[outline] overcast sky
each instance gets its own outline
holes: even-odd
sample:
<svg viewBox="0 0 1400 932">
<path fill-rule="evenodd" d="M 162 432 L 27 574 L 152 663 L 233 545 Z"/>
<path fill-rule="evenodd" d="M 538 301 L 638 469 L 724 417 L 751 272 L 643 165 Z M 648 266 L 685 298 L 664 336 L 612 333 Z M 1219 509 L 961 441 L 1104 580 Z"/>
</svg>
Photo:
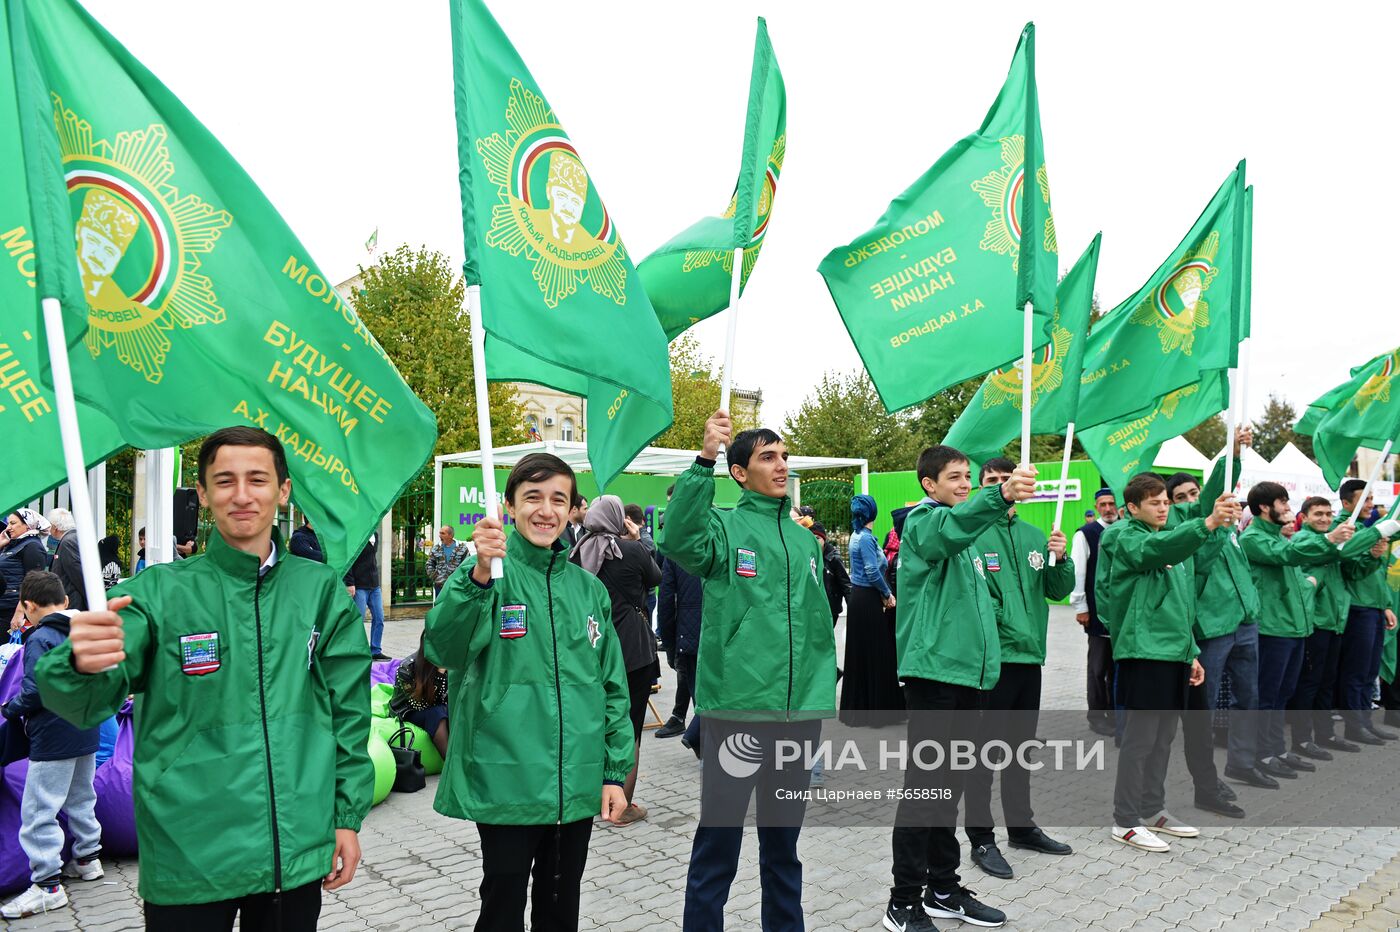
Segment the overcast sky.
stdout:
<svg viewBox="0 0 1400 932">
<path fill-rule="evenodd" d="M 1178 243 L 1239 157 L 1256 188 L 1251 413 L 1258 415 L 1270 390 L 1280 392 L 1299 408 L 1347 376 L 1349 368 L 1400 342 L 1400 316 L 1386 284 L 1396 267 L 1394 94 L 1396 7 L 1377 5 L 1034 3 L 815 2 L 497 1 L 494 11 L 575 143 L 634 257 L 638 260 L 687 224 L 726 205 L 737 171 L 756 14 L 766 15 L 788 94 L 788 150 L 764 250 L 743 302 L 734 379 L 765 392 L 765 420 L 777 426 L 827 370 L 855 368 L 860 363 L 818 273 L 820 258 L 870 227 L 890 201 L 958 139 L 977 128 L 1004 79 L 1022 25 L 1035 19 L 1042 123 L 1062 261 L 1067 267 L 1099 229 L 1104 233 L 1097 289 L 1106 309 L 1132 293 Z M 462 251 L 447 1 L 407 2 L 85 0 L 87 8 L 184 101 L 239 159 L 335 282 L 352 275 L 376 226 L 382 248 L 423 243 L 461 261 Z M 723 354 L 723 314 L 695 329 L 710 354 Z"/>
</svg>

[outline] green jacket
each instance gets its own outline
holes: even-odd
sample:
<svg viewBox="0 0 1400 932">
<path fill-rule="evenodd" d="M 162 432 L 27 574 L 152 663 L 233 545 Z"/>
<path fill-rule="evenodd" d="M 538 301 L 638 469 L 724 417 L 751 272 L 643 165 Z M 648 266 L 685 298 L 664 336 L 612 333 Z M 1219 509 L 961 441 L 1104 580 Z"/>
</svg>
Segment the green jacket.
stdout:
<svg viewBox="0 0 1400 932">
<path fill-rule="evenodd" d="M 1004 516 L 977 538 L 973 550 L 981 553 L 988 588 L 993 602 L 999 638 L 1001 662 L 1043 665 L 1045 661 L 1049 612 L 1048 599 L 1058 600 L 1067 597 L 1074 589 L 1075 574 L 1072 562 L 1067 557 L 1058 560 L 1053 568 L 1048 565 L 1047 535 L 1040 529 L 1016 517 Z"/>
<path fill-rule="evenodd" d="M 715 510 L 713 469 L 698 462 L 678 478 L 667 514 L 660 552 L 703 581 L 703 607 L 695 693 L 697 712 L 719 718 L 747 720 L 797 720 L 830 717 L 835 714 L 836 652 L 830 609 L 823 581 L 823 560 L 818 538 L 789 518 L 791 502 L 744 490 L 734 510 Z"/>
<path fill-rule="evenodd" d="M 1379 532 L 1372 528 L 1362 528 L 1339 550 L 1322 535 L 1305 525 L 1293 537 L 1293 542 L 1300 545 L 1306 541 L 1312 547 L 1314 537 L 1326 544 L 1326 558 L 1312 565 L 1308 571 L 1317 581 L 1313 604 L 1314 628 L 1340 633 L 1344 631 L 1351 600 L 1343 575 L 1343 563 L 1363 557 L 1369 558 L 1369 550 L 1379 538 Z"/>
<path fill-rule="evenodd" d="M 636 759 L 626 675 L 606 589 L 596 577 L 567 560 L 567 546 L 561 541 L 551 549 L 537 548 L 518 532 L 508 537 L 504 577 L 483 588 L 470 576 L 476 558 L 468 558 L 448 580 L 425 621 L 427 657 L 448 671 L 450 741 L 433 808 L 450 817 L 494 824 L 539 825 L 578 821 L 599 813 L 604 781 L 623 782 Z"/>
<path fill-rule="evenodd" d="M 1388 565 L 1386 580 L 1392 595 L 1392 610 L 1400 616 L 1400 540 L 1392 541 L 1387 559 Z M 1385 633 L 1382 654 L 1381 678 L 1388 682 L 1394 684 L 1397 670 L 1397 629 L 1388 629 Z"/>
<path fill-rule="evenodd" d="M 1375 558 L 1367 552 L 1356 557 L 1343 561 L 1342 572 L 1346 587 L 1351 598 L 1351 605 L 1377 609 L 1389 608 L 1391 604 L 1391 593 L 1385 582 L 1386 558 Z M 1332 526 L 1334 528 L 1345 522 L 1351 514 L 1344 511 L 1338 515 Z"/>
<path fill-rule="evenodd" d="M 974 491 L 969 500 L 953 508 L 926 498 L 907 514 L 901 539 L 897 576 L 899 601 L 895 618 L 899 676 L 920 678 L 990 691 L 998 682 L 1002 660 L 996 613 L 991 596 L 983 557 L 975 545 L 979 537 L 1006 515 L 1009 505 L 996 486 Z"/>
<path fill-rule="evenodd" d="M 1109 630 L 1115 660 L 1140 659 L 1188 663 L 1200 653 L 1193 635 L 1196 606 L 1193 555 L 1210 537 L 1203 518 L 1189 518 L 1170 530 L 1155 531 L 1137 518 L 1123 518 L 1106 530 L 1101 540 L 1096 576 L 1099 615 Z"/>
<path fill-rule="evenodd" d="M 1335 552 L 1335 546 L 1319 535 L 1283 539 L 1280 526 L 1256 517 L 1240 536 L 1241 545 L 1249 561 L 1261 598 L 1268 608 L 1260 620 L 1260 634 L 1274 637 L 1305 638 L 1313 632 L 1313 597 L 1310 590 L 1313 586 L 1303 568 L 1328 561 L 1330 551 Z"/>
<path fill-rule="evenodd" d="M 211 534 L 206 552 L 178 562 L 151 566 L 109 594 L 132 596 L 132 606 L 122 611 L 126 659 L 115 668 L 90 676 L 74 671 L 68 642 L 50 652 L 38 666 L 38 682 L 44 706 L 82 727 L 95 726 L 112 714 L 130 693 L 138 694 L 134 751 L 134 803 L 141 862 L 139 893 L 144 900 L 163 905 L 203 903 L 300 886 L 324 877 L 331 870 L 335 828 L 358 829 L 371 803 L 374 773 L 367 751 L 370 724 L 368 647 L 363 623 L 334 569 L 289 553 L 274 530 L 277 562 L 260 576 L 260 561 Z"/>
</svg>

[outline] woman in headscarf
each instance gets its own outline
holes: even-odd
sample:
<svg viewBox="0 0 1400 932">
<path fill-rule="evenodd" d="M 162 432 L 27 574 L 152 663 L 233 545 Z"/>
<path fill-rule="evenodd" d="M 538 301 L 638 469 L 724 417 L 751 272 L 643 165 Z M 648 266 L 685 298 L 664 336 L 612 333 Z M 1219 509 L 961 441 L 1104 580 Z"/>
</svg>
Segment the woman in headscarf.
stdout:
<svg viewBox="0 0 1400 932">
<path fill-rule="evenodd" d="M 894 625 L 895 597 L 886 578 L 887 559 L 875 539 L 872 527 L 879 510 L 872 496 L 861 494 L 851 499 L 852 535 L 849 542 L 851 590 L 848 602 L 844 671 L 839 716 L 846 725 L 877 727 L 902 720 L 904 704 L 898 680 Z"/>
<path fill-rule="evenodd" d="M 40 536 L 50 525 L 39 513 L 27 508 L 20 508 L 6 516 L 5 534 L 0 537 L 0 623 L 7 623 L 12 630 L 17 626 L 15 619 L 23 620 L 18 610 L 20 584 L 27 573 L 36 569 L 47 569 L 50 558 Z"/>
<path fill-rule="evenodd" d="M 645 716 L 652 686 L 660 676 L 655 634 L 644 609 L 647 593 L 661 582 L 661 571 L 640 538 L 640 528 L 625 516 L 622 500 L 613 494 L 597 497 L 590 506 L 584 520 L 585 535 L 575 548 L 572 559 L 603 582 L 611 599 L 613 622 L 620 640 L 631 700 L 631 718 L 638 755 Z M 629 805 L 617 822 L 627 824 L 646 818 L 647 810 L 633 802 L 637 773 L 635 764 L 623 786 Z"/>
</svg>

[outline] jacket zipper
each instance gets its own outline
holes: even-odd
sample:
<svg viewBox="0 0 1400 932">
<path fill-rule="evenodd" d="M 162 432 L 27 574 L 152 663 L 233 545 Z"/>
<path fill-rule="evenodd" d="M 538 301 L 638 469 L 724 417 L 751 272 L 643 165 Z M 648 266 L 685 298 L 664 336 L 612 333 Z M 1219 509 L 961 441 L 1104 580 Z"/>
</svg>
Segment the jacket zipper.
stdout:
<svg viewBox="0 0 1400 932">
<path fill-rule="evenodd" d="M 274 876 L 274 894 L 281 894 L 282 872 L 276 803 L 266 705 L 263 636 L 260 612 L 260 594 L 263 577 L 260 572 L 255 587 L 255 598 L 254 603 L 258 654 L 259 696 L 266 765 L 272 836 Z"/>
<path fill-rule="evenodd" d="M 546 573 L 546 582 L 549 618 L 550 620 L 557 710 L 558 714 L 558 759 L 559 765 L 557 769 L 559 803 L 557 824 L 562 825 L 564 808 L 563 765 L 563 757 L 564 753 L 562 695 L 559 684 L 560 673 L 558 657 L 557 634 L 553 609 L 552 586 L 552 569 L 558 552 L 552 552 Z"/>
<path fill-rule="evenodd" d="M 788 684 L 787 687 L 786 716 L 789 721 L 792 717 L 792 699 L 794 675 L 793 671 L 794 657 L 794 639 L 792 621 L 792 588 L 790 556 L 783 533 L 783 509 L 786 499 L 782 499 L 779 503 L 777 514 L 778 523 L 777 528 L 780 541 L 783 547 L 785 556 L 787 599 L 787 619 L 789 646 Z"/>
</svg>

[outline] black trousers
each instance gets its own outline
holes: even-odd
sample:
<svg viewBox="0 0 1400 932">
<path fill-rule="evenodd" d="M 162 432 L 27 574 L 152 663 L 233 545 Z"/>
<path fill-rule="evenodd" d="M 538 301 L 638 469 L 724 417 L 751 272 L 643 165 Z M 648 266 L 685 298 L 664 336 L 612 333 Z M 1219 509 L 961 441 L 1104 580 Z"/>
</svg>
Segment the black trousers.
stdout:
<svg viewBox="0 0 1400 932">
<path fill-rule="evenodd" d="M 1291 730 L 1292 746 L 1333 737 L 1335 725 L 1331 719 L 1342 639 L 1338 633 L 1317 628 L 1306 640 L 1303 663 L 1295 692 L 1287 705 L 1286 717 Z"/>
<path fill-rule="evenodd" d="M 237 915 L 242 930 L 255 930 L 259 932 L 312 932 L 316 929 L 321 909 L 321 880 L 276 894 L 266 893 L 201 904 L 170 905 L 144 904 L 145 927 L 153 932 L 187 932 L 191 930 L 232 930 Z"/>
<path fill-rule="evenodd" d="M 689 708 L 692 701 L 697 667 L 697 654 L 678 652 L 675 655 L 675 666 L 677 677 L 676 697 L 672 717 L 682 722 L 686 721 Z"/>
<path fill-rule="evenodd" d="M 998 684 L 984 695 L 979 743 L 997 740 L 1005 741 L 1015 753 L 1024 743 L 1035 740 L 1042 689 L 1042 667 L 1036 664 L 1002 663 Z M 990 808 L 994 771 L 980 765 L 966 774 L 965 785 L 965 829 L 969 842 L 974 846 L 993 844 L 995 821 Z M 1030 800 L 1030 771 L 1015 763 L 1000 771 L 1002 808 L 1009 837 L 1016 838 L 1030 835 L 1036 827 Z"/>
<path fill-rule="evenodd" d="M 1182 711 L 1186 708 L 1190 667 L 1183 663 L 1134 659 L 1118 661 L 1118 697 L 1125 710 L 1124 729 L 1119 752 L 1114 797 L 1114 824 L 1121 827 L 1136 827 L 1165 808 L 1165 779 L 1170 757 L 1170 749 Z"/>
<path fill-rule="evenodd" d="M 907 744 L 911 758 L 920 742 L 933 742 L 945 750 L 944 767 L 925 769 L 911 761 L 905 770 L 904 783 L 905 796 L 900 802 L 892 835 L 893 884 L 890 897 L 898 904 L 920 904 L 925 886 L 937 893 L 951 893 L 961 886 L 957 869 L 962 855 L 955 831 L 965 772 L 949 767 L 947 752 L 953 740 L 976 740 L 977 714 L 984 694 L 975 688 L 910 677 L 904 683 L 906 706 L 909 712 Z"/>
<path fill-rule="evenodd" d="M 1112 723 L 1114 714 L 1113 687 L 1114 664 L 1110 638 L 1090 634 L 1087 638 L 1087 692 L 1088 718 L 1091 723 L 1097 722 Z"/>
<path fill-rule="evenodd" d="M 1215 764 L 1212 726 L 1213 704 L 1203 681 L 1200 685 L 1187 687 L 1186 708 L 1180 715 L 1184 756 L 1196 792 L 1208 795 L 1215 795 L 1220 776 Z"/>
<path fill-rule="evenodd" d="M 483 876 L 480 888 L 481 909 L 475 928 L 478 932 L 523 932 L 528 889 L 532 932 L 576 932 L 579 924 L 580 883 L 586 862 L 593 821 L 591 817 L 560 825 L 501 825 L 477 823 L 482 849 Z"/>
</svg>

